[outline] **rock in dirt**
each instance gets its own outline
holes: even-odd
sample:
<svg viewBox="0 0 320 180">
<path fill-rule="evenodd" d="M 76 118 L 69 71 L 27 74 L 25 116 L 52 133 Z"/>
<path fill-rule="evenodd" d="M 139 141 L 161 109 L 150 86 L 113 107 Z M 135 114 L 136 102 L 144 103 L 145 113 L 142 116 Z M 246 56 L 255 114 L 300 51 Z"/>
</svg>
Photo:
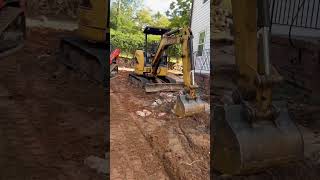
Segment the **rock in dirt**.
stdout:
<svg viewBox="0 0 320 180">
<path fill-rule="evenodd" d="M 142 111 L 136 111 L 136 114 L 141 117 L 145 117 L 146 116 L 144 112 Z"/>
<path fill-rule="evenodd" d="M 158 98 L 155 102 L 159 105 L 161 105 L 163 102 L 159 99 Z"/>
<path fill-rule="evenodd" d="M 166 115 L 166 113 L 160 113 L 159 112 L 158 117 L 162 117 Z"/>
<path fill-rule="evenodd" d="M 93 169 L 97 170 L 98 173 L 108 174 L 109 173 L 108 169 L 109 169 L 108 165 L 108 161 L 105 159 L 98 157 L 94 156 L 90 156 L 88 157 L 84 160 L 84 164 Z"/>
<path fill-rule="evenodd" d="M 153 108 L 158 106 L 158 103 L 157 102 L 153 102 L 151 106 L 153 107 Z"/>
<path fill-rule="evenodd" d="M 165 98 L 172 98 L 173 97 L 173 93 L 170 93 L 160 92 L 160 97 Z"/>
<path fill-rule="evenodd" d="M 153 113 L 149 111 L 145 109 L 144 108 L 143 113 L 146 115 L 144 116 L 148 116 L 152 114 Z"/>
<path fill-rule="evenodd" d="M 159 97 L 165 98 L 166 97 L 166 93 L 162 92 L 161 91 L 159 95 L 161 96 Z"/>
<path fill-rule="evenodd" d="M 47 54 L 43 54 L 41 55 L 40 55 L 36 58 L 40 59 L 50 57 L 52 55 Z"/>
</svg>

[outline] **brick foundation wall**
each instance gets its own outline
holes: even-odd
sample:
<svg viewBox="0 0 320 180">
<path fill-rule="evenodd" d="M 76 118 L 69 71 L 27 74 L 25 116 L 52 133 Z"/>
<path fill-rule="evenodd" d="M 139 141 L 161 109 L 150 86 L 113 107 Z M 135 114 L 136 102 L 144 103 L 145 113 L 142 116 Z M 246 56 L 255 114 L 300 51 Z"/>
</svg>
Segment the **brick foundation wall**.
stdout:
<svg viewBox="0 0 320 180">
<path fill-rule="evenodd" d="M 209 101 L 210 97 L 210 74 L 205 74 L 195 73 L 195 80 L 199 87 L 199 90 L 201 94 L 203 100 L 208 101 Z"/>
</svg>

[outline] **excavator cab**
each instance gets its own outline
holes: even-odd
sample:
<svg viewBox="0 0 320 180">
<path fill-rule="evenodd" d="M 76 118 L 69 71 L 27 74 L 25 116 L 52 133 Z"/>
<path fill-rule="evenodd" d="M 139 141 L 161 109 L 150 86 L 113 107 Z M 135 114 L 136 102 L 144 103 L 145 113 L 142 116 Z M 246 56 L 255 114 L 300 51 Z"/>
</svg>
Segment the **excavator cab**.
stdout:
<svg viewBox="0 0 320 180">
<path fill-rule="evenodd" d="M 157 35 L 161 36 L 167 32 L 169 31 L 169 29 L 152 27 L 147 26 L 144 30 L 143 32 L 145 35 L 145 46 L 144 51 L 138 49 L 135 53 L 136 62 L 135 71 L 136 74 L 142 75 L 145 73 L 150 73 L 152 68 L 152 61 L 155 54 L 157 50 L 159 45 L 158 43 L 153 43 L 149 48 L 148 45 L 148 36 L 151 35 Z M 168 70 L 167 63 L 167 56 L 163 55 L 161 58 L 160 63 L 159 70 L 158 68 L 159 73 L 157 75 L 162 77 L 167 75 Z"/>
<path fill-rule="evenodd" d="M 238 70 L 238 88 L 234 91 L 233 98 L 234 104 L 230 105 L 217 106 L 214 108 L 212 132 L 214 134 L 213 153 L 213 167 L 222 174 L 235 175 L 250 174 L 265 170 L 274 167 L 283 166 L 303 159 L 304 144 L 302 136 L 298 128 L 289 115 L 286 102 L 272 102 L 272 85 L 282 82 L 282 78 L 272 66 L 269 59 L 270 24 L 269 7 L 269 0 L 232 0 L 233 15 L 235 36 L 235 47 L 236 63 Z"/>
</svg>

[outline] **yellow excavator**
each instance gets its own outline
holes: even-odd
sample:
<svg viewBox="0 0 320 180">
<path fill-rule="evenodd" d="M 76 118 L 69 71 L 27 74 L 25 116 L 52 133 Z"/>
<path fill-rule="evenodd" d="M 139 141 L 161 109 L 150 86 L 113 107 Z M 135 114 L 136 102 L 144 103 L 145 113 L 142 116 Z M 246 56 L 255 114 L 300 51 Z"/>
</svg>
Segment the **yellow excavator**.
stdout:
<svg viewBox="0 0 320 180">
<path fill-rule="evenodd" d="M 269 55 L 270 27 L 269 0 L 232 0 L 232 8 L 234 25 L 236 65 L 238 70 L 237 90 L 233 94 L 233 98 L 234 104 L 230 105 L 217 106 L 214 108 L 212 132 L 214 134 L 213 139 L 213 165 L 214 169 L 223 174 L 236 175 L 249 174 L 265 170 L 265 169 L 279 166 L 283 166 L 303 159 L 304 149 L 304 145 L 302 135 L 298 128 L 289 116 L 286 102 L 276 102 L 272 100 L 272 87 L 277 83 L 281 82 L 282 78 L 276 70 L 271 64 Z"/>
<path fill-rule="evenodd" d="M 171 90 L 175 88 L 179 88 L 184 87 L 184 94 L 179 96 L 178 97 L 174 109 L 175 113 L 180 117 L 189 116 L 206 111 L 205 110 L 205 103 L 199 97 L 197 91 L 198 87 L 194 80 L 194 73 L 192 65 L 192 33 L 190 28 L 188 27 L 176 29 L 171 31 L 157 28 L 146 27 L 144 31 L 146 35 L 147 34 L 157 34 L 162 36 L 159 44 L 155 54 L 149 56 L 147 53 L 147 47 L 145 52 L 138 50 L 135 52 L 136 56 L 136 64 L 134 72 L 129 75 L 129 79 L 136 80 L 142 83 L 145 87 L 150 85 L 149 89 L 154 88 L 156 85 L 156 90 L 162 89 Z M 183 74 L 183 83 L 167 82 L 164 80 L 165 78 L 170 79 L 166 76 L 168 75 L 168 70 L 166 62 L 166 57 L 164 54 L 165 51 L 170 45 L 181 44 L 182 50 Z"/>
<path fill-rule="evenodd" d="M 59 61 L 64 64 L 70 68 L 78 71 L 82 73 L 87 75 L 90 79 L 99 83 L 104 82 L 106 85 L 106 81 L 109 74 L 106 70 L 107 65 L 109 62 L 110 45 L 109 38 L 109 29 L 108 25 L 109 17 L 108 19 L 109 11 L 109 5 L 108 1 L 102 0 L 81 0 L 79 8 L 79 22 L 77 31 L 75 36 L 70 36 L 62 38 L 60 45 L 60 54 Z"/>
<path fill-rule="evenodd" d="M 171 30 L 163 28 L 152 27 L 146 26 L 143 32 L 145 35 L 145 50 L 136 50 L 134 58 L 135 63 L 134 72 L 129 75 L 130 81 L 137 83 L 144 88 L 146 92 L 171 91 L 177 91 L 183 89 L 183 84 L 181 80 L 179 83 L 179 78 L 174 76 L 170 76 L 168 70 L 168 58 L 166 54 L 165 55 L 165 50 L 171 45 L 179 43 L 181 42 L 177 42 L 169 43 L 166 41 L 171 40 L 177 36 L 173 33 L 169 32 Z M 156 35 L 161 36 L 161 40 L 160 44 L 152 44 L 149 51 L 148 42 L 148 35 Z M 157 72 L 153 74 L 151 73 L 153 70 L 153 66 L 157 66 Z"/>
</svg>

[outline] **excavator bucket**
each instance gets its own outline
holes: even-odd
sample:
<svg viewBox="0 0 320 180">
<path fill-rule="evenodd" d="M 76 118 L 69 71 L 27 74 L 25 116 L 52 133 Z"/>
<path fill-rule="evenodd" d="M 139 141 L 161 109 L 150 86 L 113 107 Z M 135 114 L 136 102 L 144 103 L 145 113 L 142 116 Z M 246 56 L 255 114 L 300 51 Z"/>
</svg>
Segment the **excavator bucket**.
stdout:
<svg viewBox="0 0 320 180">
<path fill-rule="evenodd" d="M 239 175 L 255 173 L 273 167 L 277 167 L 300 160 L 303 158 L 304 145 L 301 133 L 295 124 L 290 119 L 287 109 L 286 104 L 282 102 L 274 102 L 274 106 L 280 111 L 277 117 L 274 121 L 263 121 L 263 120 L 252 123 L 248 120 L 245 111 L 245 107 L 241 105 L 219 106 L 214 109 L 213 127 L 212 132 L 214 136 L 213 151 L 213 160 L 214 168 L 222 174 L 235 175 Z"/>
<path fill-rule="evenodd" d="M 179 117 L 192 116 L 192 115 L 200 113 L 205 112 L 205 107 L 206 103 L 199 98 L 195 99 L 188 99 L 186 95 L 181 95 L 177 97 L 177 100 L 174 109 L 175 114 L 179 116 Z"/>
</svg>

